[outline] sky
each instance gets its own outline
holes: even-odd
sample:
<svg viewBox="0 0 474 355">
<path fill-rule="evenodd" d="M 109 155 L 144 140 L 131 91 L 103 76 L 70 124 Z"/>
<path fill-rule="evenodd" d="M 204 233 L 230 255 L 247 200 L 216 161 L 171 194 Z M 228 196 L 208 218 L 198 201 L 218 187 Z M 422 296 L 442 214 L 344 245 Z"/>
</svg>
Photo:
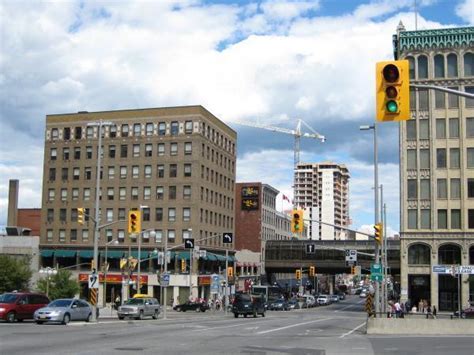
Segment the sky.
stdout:
<svg viewBox="0 0 474 355">
<path fill-rule="evenodd" d="M 51 114 L 190 105 L 201 105 L 237 131 L 237 182 L 261 181 L 282 191 L 277 200 L 277 209 L 291 209 L 290 205 L 282 199 L 283 194 L 292 199 L 294 138 L 289 135 L 246 126 L 241 123 L 254 123 L 295 129 L 297 119 L 302 119 L 313 129 L 326 137 L 326 142 L 302 138 L 300 162 L 331 161 L 346 165 L 350 172 L 350 214 L 354 229 L 368 231 L 373 221 L 373 136 L 372 131 L 360 131 L 358 126 L 374 123 L 374 74 L 376 61 L 393 60 L 392 36 L 401 20 L 407 30 L 415 30 L 415 16 L 418 30 L 470 26 L 474 25 L 474 0 L 312 0 L 222 1 L 200 0 L 115 1 L 20 1 L 0 0 L 0 225 L 7 223 L 8 179 L 20 179 L 19 208 L 41 208 L 41 200 L 45 115 Z M 398 124 L 384 123 L 379 126 L 379 183 L 383 185 L 389 234 L 399 232 Z"/>
</svg>

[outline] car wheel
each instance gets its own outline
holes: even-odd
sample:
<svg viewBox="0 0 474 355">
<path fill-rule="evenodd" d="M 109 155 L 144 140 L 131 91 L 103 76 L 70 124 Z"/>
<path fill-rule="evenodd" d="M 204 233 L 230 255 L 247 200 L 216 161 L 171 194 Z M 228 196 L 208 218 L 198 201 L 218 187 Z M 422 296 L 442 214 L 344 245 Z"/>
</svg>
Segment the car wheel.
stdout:
<svg viewBox="0 0 474 355">
<path fill-rule="evenodd" d="M 262 317 L 265 317 L 265 313 L 266 312 L 262 313 Z"/>
<path fill-rule="evenodd" d="M 462 319 L 466 319 L 466 314 L 465 313 L 461 313 L 461 317 Z"/>
<path fill-rule="evenodd" d="M 140 311 L 138 318 L 139 320 L 143 320 L 144 319 L 144 315 L 143 311 Z"/>
<path fill-rule="evenodd" d="M 70 315 L 66 313 L 64 316 L 62 323 L 63 325 L 67 325 L 70 321 Z"/>
<path fill-rule="evenodd" d="M 86 322 L 90 322 L 92 319 L 92 314 L 90 313 L 87 318 L 86 321 Z"/>
<path fill-rule="evenodd" d="M 201 312 L 201 309 L 200 308 L 196 308 L 195 311 L 197 312 Z"/>
<path fill-rule="evenodd" d="M 234 318 L 238 318 L 238 313 L 234 313 Z"/>
<path fill-rule="evenodd" d="M 181 309 L 180 307 L 176 307 L 176 309 L 175 309 L 178 313 L 179 311 L 180 313 Z"/>
<path fill-rule="evenodd" d="M 253 317 L 256 318 L 257 318 L 257 313 L 255 310 L 253 313 Z"/>
<path fill-rule="evenodd" d="M 159 314 L 158 310 L 155 310 L 155 311 L 152 317 L 154 319 L 158 319 Z"/>
<path fill-rule="evenodd" d="M 11 323 L 15 322 L 16 318 L 16 313 L 14 312 L 9 312 L 7 315 L 6 320 L 7 318 L 7 322 Z"/>
<path fill-rule="evenodd" d="M 42 321 L 38 321 L 37 319 L 36 324 L 42 325 L 41 324 L 45 323 Z"/>
<path fill-rule="evenodd" d="M 122 316 L 119 316 L 118 319 L 120 320 L 122 320 L 126 317 Z"/>
<path fill-rule="evenodd" d="M 182 312 L 186 312 L 186 309 L 182 309 Z"/>
<path fill-rule="evenodd" d="M 244 314 L 244 318 L 247 318 L 247 314 Z"/>
</svg>

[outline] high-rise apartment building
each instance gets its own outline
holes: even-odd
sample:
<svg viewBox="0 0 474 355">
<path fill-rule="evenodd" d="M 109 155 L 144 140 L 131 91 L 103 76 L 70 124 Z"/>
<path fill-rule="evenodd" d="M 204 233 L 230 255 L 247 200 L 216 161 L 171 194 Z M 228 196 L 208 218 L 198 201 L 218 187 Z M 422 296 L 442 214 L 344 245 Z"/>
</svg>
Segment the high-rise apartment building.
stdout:
<svg viewBox="0 0 474 355">
<path fill-rule="evenodd" d="M 163 242 L 167 237 L 169 247 L 178 246 L 183 243 L 183 239 L 192 237 L 200 247 L 209 250 L 234 247 L 222 243 L 221 232 L 232 232 L 234 228 L 234 194 L 236 149 L 236 133 L 202 106 L 181 107 L 158 108 L 48 115 L 46 121 L 41 236 L 41 245 L 43 258 L 70 258 L 70 265 L 91 257 L 94 239 L 94 225 L 88 217 L 84 225 L 78 223 L 77 208 L 84 207 L 87 215 L 94 216 L 98 153 L 102 151 L 102 160 L 100 174 L 100 225 L 109 224 L 101 230 L 99 246 L 103 257 L 105 244 L 110 242 L 108 258 L 137 253 L 137 238 L 126 231 L 129 209 L 142 209 L 141 229 L 145 231 L 153 229 L 157 237 L 151 238 L 148 233 L 143 233 L 141 247 L 143 256 L 163 247 Z M 96 124 L 101 120 L 106 123 L 100 133 Z M 98 147 L 98 135 L 102 133 L 102 150 Z M 111 243 L 116 238 L 118 245 Z"/>
<path fill-rule="evenodd" d="M 400 222 L 401 236 L 401 300 L 409 299 L 415 305 L 423 298 L 443 311 L 457 309 L 459 300 L 465 306 L 469 298 L 474 301 L 474 276 L 463 275 L 459 295 L 457 279 L 450 274 L 438 273 L 432 267 L 436 265 L 474 265 L 474 100 L 434 90 L 412 89 L 410 97 L 411 119 L 400 124 L 400 177 L 401 189 L 400 198 L 401 218 Z M 401 22 L 394 37 L 394 50 L 396 58 L 409 60 L 410 67 L 410 83 L 434 85 L 474 93 L 474 27 L 413 31 L 406 31 Z"/>
<path fill-rule="evenodd" d="M 295 195 L 294 199 L 296 207 L 305 209 L 304 219 L 315 220 L 345 227 L 349 226 L 349 171 L 345 165 L 331 162 L 323 162 L 321 163 L 299 163 L 295 169 Z M 309 239 L 322 240 L 332 240 L 344 238 L 346 234 L 345 231 L 326 225 L 310 221 L 307 234 Z"/>
</svg>

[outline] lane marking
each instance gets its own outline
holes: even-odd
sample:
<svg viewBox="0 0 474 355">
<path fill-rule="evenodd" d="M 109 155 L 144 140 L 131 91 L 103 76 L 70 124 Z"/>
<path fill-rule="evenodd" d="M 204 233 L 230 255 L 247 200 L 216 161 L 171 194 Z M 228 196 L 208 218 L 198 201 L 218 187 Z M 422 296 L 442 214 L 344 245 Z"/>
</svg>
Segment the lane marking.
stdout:
<svg viewBox="0 0 474 355">
<path fill-rule="evenodd" d="M 340 336 L 339 338 L 343 338 L 348 335 L 352 334 L 352 333 L 366 324 L 366 322 L 365 322 L 361 324 L 350 331 Z"/>
<path fill-rule="evenodd" d="M 259 334 L 265 334 L 277 331 L 291 328 L 299 326 L 308 324 L 315 323 L 332 319 L 334 318 L 322 318 L 324 319 L 320 319 L 312 321 L 300 323 L 295 324 L 282 327 L 268 330 L 259 332 L 255 334 L 261 335 Z"/>
<path fill-rule="evenodd" d="M 241 327 L 244 325 L 242 324 L 234 324 L 236 325 L 226 326 L 212 327 L 208 328 L 198 329 L 190 330 L 193 332 L 205 331 L 217 329 L 231 328 L 236 327 Z"/>
</svg>

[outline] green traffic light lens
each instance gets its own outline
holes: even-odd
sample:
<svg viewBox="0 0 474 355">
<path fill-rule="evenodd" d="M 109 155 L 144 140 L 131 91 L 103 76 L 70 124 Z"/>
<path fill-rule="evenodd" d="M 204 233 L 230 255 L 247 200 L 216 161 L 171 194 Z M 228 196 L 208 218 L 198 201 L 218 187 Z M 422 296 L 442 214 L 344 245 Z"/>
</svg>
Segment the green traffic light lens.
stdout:
<svg viewBox="0 0 474 355">
<path fill-rule="evenodd" d="M 398 111 L 398 106 L 396 102 L 392 100 L 391 100 L 387 102 L 386 107 L 387 111 L 390 113 L 394 113 Z"/>
</svg>

